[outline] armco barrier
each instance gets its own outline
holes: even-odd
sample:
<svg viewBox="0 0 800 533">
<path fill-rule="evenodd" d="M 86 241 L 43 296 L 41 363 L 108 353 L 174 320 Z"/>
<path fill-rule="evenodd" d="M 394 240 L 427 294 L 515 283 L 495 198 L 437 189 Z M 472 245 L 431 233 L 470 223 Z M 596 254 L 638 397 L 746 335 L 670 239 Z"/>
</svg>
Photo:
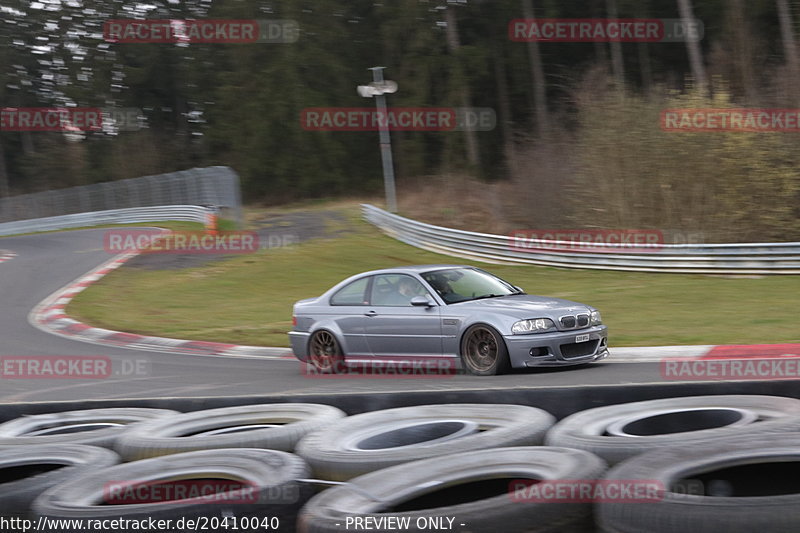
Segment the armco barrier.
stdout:
<svg viewBox="0 0 800 533">
<path fill-rule="evenodd" d="M 364 218 L 390 236 L 410 245 L 442 254 L 491 263 L 522 264 L 585 269 L 672 273 L 763 275 L 768 274 L 800 274 L 800 243 L 705 244 L 662 244 L 656 249 L 636 253 L 623 244 L 603 244 L 581 243 L 582 248 L 598 247 L 604 250 L 595 252 L 587 250 L 578 252 L 531 250 L 520 250 L 512 237 L 506 236 L 471 232 L 427 224 L 393 214 L 368 204 L 362 204 Z M 526 245 L 548 247 L 559 245 L 565 247 L 575 243 L 560 241 L 530 240 Z M 619 248 L 620 252 L 606 252 L 610 248 Z"/>
<path fill-rule="evenodd" d="M 239 176 L 230 168 L 222 166 L 196 168 L 163 174 L 111 181 L 0 198 L 0 223 L 84 213 L 133 208 L 178 205 L 214 205 L 222 208 L 226 218 L 236 219 L 239 224 L 243 224 Z"/>
<path fill-rule="evenodd" d="M 42 218 L 0 223 L 0 236 L 92 226 L 108 224 L 141 223 L 170 220 L 175 221 L 191 221 L 203 223 L 209 210 L 203 206 L 181 205 L 141 207 L 73 214 Z"/>
</svg>

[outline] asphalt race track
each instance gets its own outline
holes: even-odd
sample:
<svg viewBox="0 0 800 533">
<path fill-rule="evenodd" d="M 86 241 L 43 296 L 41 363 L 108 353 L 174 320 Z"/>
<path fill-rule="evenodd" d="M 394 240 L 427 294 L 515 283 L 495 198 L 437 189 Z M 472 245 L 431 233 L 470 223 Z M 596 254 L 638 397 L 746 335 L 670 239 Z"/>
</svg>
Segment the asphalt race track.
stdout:
<svg viewBox="0 0 800 533">
<path fill-rule="evenodd" d="M 209 356 L 164 353 L 102 346 L 61 337 L 37 329 L 28 322 L 28 313 L 41 301 L 58 289 L 111 258 L 103 249 L 103 230 L 97 229 L 0 238 L 0 248 L 18 254 L 13 259 L 0 263 L 0 357 L 41 356 L 106 356 L 111 359 L 114 371 L 108 378 L 88 379 L 0 379 L 0 403 L 16 402 L 103 399 L 214 396 L 237 396 L 304 393 L 336 393 L 382 391 L 492 389 L 643 383 L 663 383 L 658 363 L 620 363 L 605 362 L 578 368 L 524 371 L 509 375 L 486 378 L 463 375 L 419 379 L 348 375 L 330 378 L 304 376 L 300 362 L 292 360 Z M 613 330 L 611 348 L 613 360 Z"/>
</svg>

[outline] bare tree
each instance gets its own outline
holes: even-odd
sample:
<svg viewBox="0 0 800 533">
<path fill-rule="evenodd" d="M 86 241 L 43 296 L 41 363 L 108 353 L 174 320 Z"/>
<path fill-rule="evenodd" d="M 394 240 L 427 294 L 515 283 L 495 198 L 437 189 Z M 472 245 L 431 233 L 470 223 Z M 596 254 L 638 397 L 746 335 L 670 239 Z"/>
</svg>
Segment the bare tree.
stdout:
<svg viewBox="0 0 800 533">
<path fill-rule="evenodd" d="M 785 57 L 790 70 L 792 87 L 798 82 L 798 74 L 800 70 L 798 63 L 798 57 L 793 28 L 793 23 L 787 0 L 776 0 L 780 24 L 780 28 Z"/>
<path fill-rule="evenodd" d="M 460 41 L 457 19 L 453 6 L 445 4 L 446 38 L 449 52 L 458 59 L 458 52 L 461 46 Z M 476 132 L 470 128 L 465 128 L 464 132 L 467 148 L 467 155 L 470 164 L 475 167 L 479 166 L 480 162 L 478 143 Z M 471 106 L 471 96 L 469 88 L 461 79 L 461 87 L 458 88 L 459 97 L 462 107 L 467 108 Z M 463 69 L 459 61 L 458 66 L 459 72 Z"/>
<path fill-rule="evenodd" d="M 9 183 L 7 170 L 5 158 L 5 153 L 2 145 L 2 141 L 0 139 L 0 198 L 9 197 Z"/>
<path fill-rule="evenodd" d="M 756 40 L 750 26 L 749 20 L 746 14 L 743 0 L 732 0 L 730 16 L 733 37 L 732 42 L 727 43 L 730 51 L 736 78 L 741 86 L 749 103 L 755 104 L 758 96 L 754 66 L 756 54 L 754 48 Z"/>
<path fill-rule="evenodd" d="M 594 51 L 597 64 L 604 64 L 608 61 L 607 48 L 603 42 L 599 40 L 593 40 Z M 591 5 L 591 18 L 601 19 L 605 16 L 604 7 L 604 0 L 592 0 Z"/>
<path fill-rule="evenodd" d="M 645 94 L 649 93 L 653 83 L 652 70 L 648 45 L 644 40 L 637 43 L 637 48 L 641 81 Z M 640 18 L 647 18 L 648 11 L 647 0 L 640 0 L 636 5 L 636 15 Z"/>
<path fill-rule="evenodd" d="M 541 56 L 538 42 L 534 40 L 527 42 L 533 80 L 534 104 L 536 113 L 537 129 L 541 138 L 545 137 L 549 129 L 549 118 L 547 106 L 546 89 L 546 83 L 543 70 Z M 533 0 L 522 0 L 523 17 L 531 22 L 534 17 L 534 11 Z"/>
<path fill-rule="evenodd" d="M 505 60 L 502 54 L 498 52 L 497 48 L 493 46 L 492 51 L 494 66 L 494 71 L 497 88 L 498 115 L 499 123 L 503 138 L 503 151 L 504 155 L 510 175 L 513 175 L 515 170 L 516 156 L 513 135 L 512 120 L 506 68 Z"/>
<path fill-rule="evenodd" d="M 708 82 L 699 41 L 690 37 L 688 30 L 692 25 L 694 20 L 693 10 L 691 0 L 677 0 L 679 11 L 684 27 L 687 31 L 686 45 L 693 76 L 697 87 L 702 92 L 706 92 L 708 88 Z"/>
<path fill-rule="evenodd" d="M 617 41 L 612 41 L 610 44 L 612 63 L 612 71 L 615 81 L 620 87 L 624 85 L 624 64 L 621 43 Z M 606 11 L 609 19 L 618 19 L 618 14 L 616 0 L 606 0 Z"/>
</svg>

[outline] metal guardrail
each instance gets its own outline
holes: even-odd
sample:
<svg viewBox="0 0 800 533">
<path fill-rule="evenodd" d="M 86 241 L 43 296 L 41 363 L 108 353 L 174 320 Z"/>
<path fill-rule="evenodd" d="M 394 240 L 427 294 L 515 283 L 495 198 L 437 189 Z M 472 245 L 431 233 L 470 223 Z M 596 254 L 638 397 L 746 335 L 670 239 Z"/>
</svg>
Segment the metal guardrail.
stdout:
<svg viewBox="0 0 800 533">
<path fill-rule="evenodd" d="M 140 207 L 82 213 L 0 223 L 0 236 L 92 226 L 109 224 L 142 223 L 170 220 L 175 221 L 186 221 L 205 222 L 209 209 L 201 206 L 185 205 L 170 205 L 164 206 Z"/>
<path fill-rule="evenodd" d="M 609 243 L 580 243 L 581 251 L 542 250 L 536 247 L 575 246 L 574 242 L 540 240 L 527 240 L 524 249 L 512 236 L 506 236 L 471 232 L 427 224 L 393 214 L 368 204 L 362 204 L 364 218 L 390 236 L 410 245 L 442 254 L 491 263 L 508 264 L 526 264 L 569 268 L 626 271 L 676 273 L 756 275 L 773 274 L 800 274 L 800 243 L 758 243 L 736 244 L 664 244 L 655 249 L 632 251 L 629 245 Z M 614 247 L 620 251 L 609 252 Z"/>
<path fill-rule="evenodd" d="M 184 205 L 214 205 L 222 208 L 222 217 L 234 219 L 242 226 L 243 220 L 239 177 L 231 168 L 222 166 L 198 168 L 164 174 L 99 183 L 0 198 L 0 223 L 22 220 L 138 207 Z"/>
</svg>

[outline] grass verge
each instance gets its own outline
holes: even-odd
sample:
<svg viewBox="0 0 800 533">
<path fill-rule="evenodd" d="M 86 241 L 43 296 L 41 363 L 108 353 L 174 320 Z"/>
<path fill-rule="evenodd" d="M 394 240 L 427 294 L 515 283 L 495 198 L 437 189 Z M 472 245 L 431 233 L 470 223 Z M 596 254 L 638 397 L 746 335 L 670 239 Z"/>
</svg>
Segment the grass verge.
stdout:
<svg viewBox="0 0 800 533">
<path fill-rule="evenodd" d="M 530 266 L 487 265 L 448 257 L 413 248 L 381 234 L 374 227 L 360 220 L 356 205 L 343 208 L 352 223 L 352 232 L 335 239 L 318 239 L 284 248 L 276 248 L 195 268 L 159 271 L 124 266 L 77 296 L 68 309 L 68 314 L 92 325 L 148 335 L 269 346 L 288 346 L 286 332 L 290 328 L 292 303 L 298 299 L 316 296 L 347 276 L 367 270 L 407 264 L 445 263 L 476 264 L 524 288 L 528 293 L 561 297 L 598 306 L 610 331 L 611 346 L 644 346 L 653 345 L 767 343 L 800 342 L 795 314 L 800 304 L 800 276 L 744 278 L 573 270 Z"/>
</svg>

